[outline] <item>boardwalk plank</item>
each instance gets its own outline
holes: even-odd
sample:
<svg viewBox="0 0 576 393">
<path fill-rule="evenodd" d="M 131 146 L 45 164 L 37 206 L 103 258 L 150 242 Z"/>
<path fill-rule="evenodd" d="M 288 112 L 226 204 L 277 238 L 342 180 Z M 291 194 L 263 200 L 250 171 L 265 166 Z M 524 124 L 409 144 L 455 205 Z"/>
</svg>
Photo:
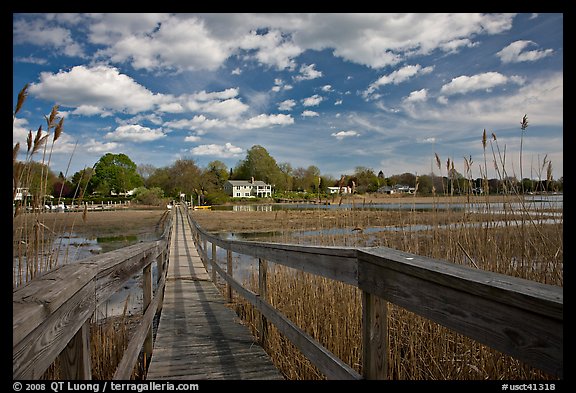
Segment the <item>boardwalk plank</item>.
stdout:
<svg viewBox="0 0 576 393">
<path fill-rule="evenodd" d="M 147 380 L 184 379 L 192 380 L 207 379 L 283 379 L 281 374 L 246 326 L 242 325 L 240 320 L 211 281 L 209 275 L 203 265 L 191 236 L 191 230 L 184 216 L 176 210 L 175 225 L 162 312 L 150 364 L 147 374 Z"/>
</svg>

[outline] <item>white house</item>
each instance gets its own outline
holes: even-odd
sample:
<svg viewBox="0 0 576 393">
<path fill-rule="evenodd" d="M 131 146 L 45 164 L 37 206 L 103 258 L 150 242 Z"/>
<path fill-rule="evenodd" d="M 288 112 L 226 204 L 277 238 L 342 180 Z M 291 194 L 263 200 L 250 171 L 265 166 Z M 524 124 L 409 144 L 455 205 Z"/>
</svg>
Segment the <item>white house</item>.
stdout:
<svg viewBox="0 0 576 393">
<path fill-rule="evenodd" d="M 347 186 L 342 186 L 344 187 L 327 187 L 328 193 L 331 194 L 339 194 L 340 192 L 343 194 L 347 194 L 352 192 L 351 188 Z"/>
<path fill-rule="evenodd" d="M 252 179 L 250 180 L 228 180 L 224 185 L 224 190 L 226 194 L 232 197 L 236 197 L 251 198 L 259 197 L 263 198 L 272 196 L 272 186 L 262 181 Z"/>
</svg>

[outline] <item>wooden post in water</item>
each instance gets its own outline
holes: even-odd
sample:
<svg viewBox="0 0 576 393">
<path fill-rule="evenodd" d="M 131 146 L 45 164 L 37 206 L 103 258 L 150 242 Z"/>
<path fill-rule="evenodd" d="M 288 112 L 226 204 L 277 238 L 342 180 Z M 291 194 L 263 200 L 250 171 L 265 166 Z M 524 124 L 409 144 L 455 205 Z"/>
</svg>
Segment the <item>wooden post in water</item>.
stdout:
<svg viewBox="0 0 576 393">
<path fill-rule="evenodd" d="M 212 252 L 211 256 L 212 264 L 211 271 L 212 269 L 212 280 L 215 285 L 217 284 L 217 278 L 216 269 L 213 267 L 215 266 L 217 262 L 216 255 L 216 243 L 212 243 Z"/>
<path fill-rule="evenodd" d="M 149 264 L 143 268 L 143 314 L 145 313 L 149 306 L 152 300 L 152 283 L 151 264 Z M 147 333 L 144 343 L 143 351 L 147 358 L 152 355 L 153 345 L 153 335 L 152 324 Z"/>
<path fill-rule="evenodd" d="M 229 249 L 227 249 L 227 273 L 231 276 L 229 277 L 233 277 L 233 272 L 232 255 L 232 251 Z M 233 299 L 232 294 L 232 286 L 229 284 L 227 284 L 227 291 L 226 289 L 227 297 L 227 301 L 231 303 Z"/>
<path fill-rule="evenodd" d="M 61 366 L 62 378 L 64 380 L 92 380 L 91 369 L 90 338 L 90 319 L 88 319 L 73 337 L 59 356 Z"/>
<path fill-rule="evenodd" d="M 268 264 L 266 260 L 259 258 L 259 270 L 258 287 L 259 295 L 261 300 L 266 301 L 267 295 L 267 276 Z M 266 317 L 261 314 L 260 319 L 259 325 L 260 338 L 259 336 L 261 346 L 264 347 L 265 346 L 268 327 L 268 323 Z"/>
<path fill-rule="evenodd" d="M 363 345 L 362 372 L 364 379 L 387 379 L 388 348 L 387 341 L 387 303 L 384 299 L 364 291 L 362 293 L 362 331 Z"/>
</svg>

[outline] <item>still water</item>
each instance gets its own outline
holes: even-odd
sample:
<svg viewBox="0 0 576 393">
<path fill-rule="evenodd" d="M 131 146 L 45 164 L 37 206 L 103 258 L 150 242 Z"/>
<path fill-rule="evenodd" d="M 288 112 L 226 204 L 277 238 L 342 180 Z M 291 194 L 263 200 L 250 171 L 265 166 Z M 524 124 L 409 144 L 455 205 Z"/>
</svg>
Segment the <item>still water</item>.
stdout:
<svg viewBox="0 0 576 393">
<path fill-rule="evenodd" d="M 490 210 L 491 212 L 507 210 L 509 211 L 524 210 L 535 210 L 548 209 L 563 210 L 563 194 L 554 194 L 552 195 L 527 195 L 523 203 L 517 202 L 494 202 L 489 204 L 483 203 L 416 203 L 410 202 L 409 198 L 402 198 L 402 201 L 395 203 L 341 203 L 343 204 L 333 203 L 328 204 L 296 203 L 252 204 L 240 205 L 212 206 L 212 210 L 241 211 L 272 211 L 295 210 L 401 210 L 427 211 L 446 210 L 459 211 L 480 212 Z"/>
</svg>

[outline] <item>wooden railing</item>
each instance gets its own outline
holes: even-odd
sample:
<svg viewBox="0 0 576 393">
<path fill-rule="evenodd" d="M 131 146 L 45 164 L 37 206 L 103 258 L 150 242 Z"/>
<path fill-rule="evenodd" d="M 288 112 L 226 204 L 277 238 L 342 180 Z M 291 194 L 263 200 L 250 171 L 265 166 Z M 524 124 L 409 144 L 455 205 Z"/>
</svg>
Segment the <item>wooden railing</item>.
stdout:
<svg viewBox="0 0 576 393">
<path fill-rule="evenodd" d="M 231 302 L 233 289 L 261 312 L 260 341 L 265 340 L 267 322 L 273 323 L 328 379 L 385 379 L 387 370 L 387 302 L 393 303 L 555 376 L 563 378 L 563 288 L 496 273 L 471 268 L 383 247 L 371 248 L 354 248 L 326 247 L 230 240 L 225 240 L 202 229 L 188 213 L 188 219 L 194 231 L 195 240 L 205 264 L 211 267 L 214 283 L 217 272 L 227 283 L 226 294 Z M 361 375 L 315 340 L 265 300 L 267 261 L 356 286 L 362 291 L 362 330 L 363 350 Z M 251 256 L 259 259 L 259 294 L 247 289 L 233 277 L 232 252 Z M 227 251 L 226 271 L 219 266 L 217 259 L 217 246 Z M 211 242 L 211 259 L 208 258 L 208 242 Z"/>
<path fill-rule="evenodd" d="M 172 213 L 168 213 L 163 234 L 159 240 L 137 244 L 89 258 L 56 268 L 13 291 L 13 379 L 40 379 L 54 360 L 59 357 L 62 379 L 91 379 L 90 324 L 94 312 L 125 284 L 123 283 L 142 270 L 143 286 L 143 316 L 127 347 L 114 375 L 114 379 L 129 379 L 142 350 L 148 357 L 152 352 L 152 322 L 156 313 L 161 309 L 172 228 Z M 157 281 L 155 291 L 153 287 L 151 265 L 157 263 Z"/>
</svg>

